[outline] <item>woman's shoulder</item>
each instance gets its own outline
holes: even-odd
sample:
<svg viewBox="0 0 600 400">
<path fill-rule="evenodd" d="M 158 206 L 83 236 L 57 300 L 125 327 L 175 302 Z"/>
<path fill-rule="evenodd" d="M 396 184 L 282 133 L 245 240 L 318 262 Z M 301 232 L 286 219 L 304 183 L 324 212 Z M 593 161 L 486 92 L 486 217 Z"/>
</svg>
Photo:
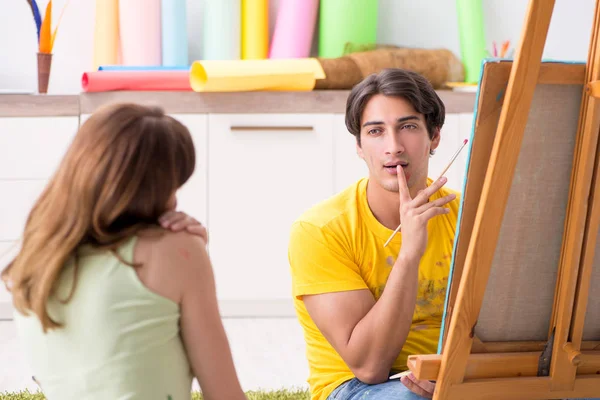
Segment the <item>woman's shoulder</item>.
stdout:
<svg viewBox="0 0 600 400">
<path fill-rule="evenodd" d="M 206 244 L 202 238 L 184 231 L 180 232 L 173 232 L 158 228 L 152 228 L 139 232 L 134 254 L 134 263 L 138 266 L 137 273 L 142 282 L 150 289 L 179 303 L 182 295 L 190 280 L 195 280 L 193 276 L 203 275 L 210 270 L 210 264 L 206 248 Z"/>
</svg>

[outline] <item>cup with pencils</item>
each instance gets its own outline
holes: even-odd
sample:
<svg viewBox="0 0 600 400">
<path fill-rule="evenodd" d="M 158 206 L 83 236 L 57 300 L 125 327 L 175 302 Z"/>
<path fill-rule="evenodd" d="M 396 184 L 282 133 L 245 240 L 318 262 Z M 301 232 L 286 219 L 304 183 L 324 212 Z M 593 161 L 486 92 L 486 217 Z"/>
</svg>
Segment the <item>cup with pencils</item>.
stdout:
<svg viewBox="0 0 600 400">
<path fill-rule="evenodd" d="M 26 0 L 31 9 L 33 16 L 37 33 L 38 49 L 37 57 L 38 69 L 38 93 L 47 93 L 52 59 L 52 52 L 59 24 L 63 14 L 62 13 L 53 32 L 51 28 L 52 22 L 52 0 L 48 2 L 44 14 L 41 13 L 36 0 Z M 66 3 L 63 8 L 63 12 L 66 7 Z"/>
<path fill-rule="evenodd" d="M 510 42 L 509 40 L 502 42 L 501 46 L 497 46 L 497 45 L 496 41 L 493 41 L 492 46 L 492 52 L 490 55 L 495 58 L 500 58 L 505 59 L 503 58 L 511 59 L 514 55 L 514 47 L 512 50 L 510 47 Z"/>
</svg>

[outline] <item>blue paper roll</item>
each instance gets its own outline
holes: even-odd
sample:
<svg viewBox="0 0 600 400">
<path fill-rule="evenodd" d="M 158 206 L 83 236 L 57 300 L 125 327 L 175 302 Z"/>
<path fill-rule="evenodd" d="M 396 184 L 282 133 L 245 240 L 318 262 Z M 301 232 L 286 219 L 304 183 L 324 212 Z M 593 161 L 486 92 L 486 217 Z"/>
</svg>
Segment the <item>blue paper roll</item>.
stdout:
<svg viewBox="0 0 600 400">
<path fill-rule="evenodd" d="M 212 0 L 204 2 L 203 17 L 203 60 L 236 60 L 241 58 L 241 0 Z"/>
<path fill-rule="evenodd" d="M 186 0 L 162 0 L 161 16 L 162 52 L 162 66 L 181 65 L 188 65 L 188 46 L 186 16 Z"/>
<path fill-rule="evenodd" d="M 99 66 L 98 71 L 162 71 L 166 71 L 189 70 L 191 66 L 134 66 L 112 65 L 107 65 L 103 66 Z"/>
</svg>

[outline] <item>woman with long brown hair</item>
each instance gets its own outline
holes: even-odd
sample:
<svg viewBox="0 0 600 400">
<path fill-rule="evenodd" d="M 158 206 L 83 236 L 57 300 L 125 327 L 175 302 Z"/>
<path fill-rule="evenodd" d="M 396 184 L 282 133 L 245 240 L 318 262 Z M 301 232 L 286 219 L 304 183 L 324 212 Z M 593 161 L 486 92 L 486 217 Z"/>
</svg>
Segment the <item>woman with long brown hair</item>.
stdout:
<svg viewBox="0 0 600 400">
<path fill-rule="evenodd" d="M 196 376 L 206 399 L 245 399 L 236 374 L 229 346 L 218 311 L 212 267 L 207 253 L 205 232 L 183 214 L 175 212 L 177 191 L 194 172 L 196 152 L 188 129 L 158 108 L 129 104 L 109 106 L 95 112 L 81 127 L 55 174 L 32 209 L 25 226 L 20 252 L 1 274 L 13 296 L 17 330 L 27 350 L 27 356 L 37 381 L 48 399 L 191 399 L 191 379 Z"/>
</svg>

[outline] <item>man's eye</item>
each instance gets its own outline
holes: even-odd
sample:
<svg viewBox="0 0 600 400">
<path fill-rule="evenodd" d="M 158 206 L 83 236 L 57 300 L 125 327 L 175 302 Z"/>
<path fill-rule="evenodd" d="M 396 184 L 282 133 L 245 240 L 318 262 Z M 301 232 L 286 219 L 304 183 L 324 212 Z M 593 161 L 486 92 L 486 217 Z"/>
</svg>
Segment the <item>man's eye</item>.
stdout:
<svg viewBox="0 0 600 400">
<path fill-rule="evenodd" d="M 413 124 L 408 124 L 401 127 L 404 129 L 417 129 L 417 126 Z"/>
<path fill-rule="evenodd" d="M 368 131 L 368 134 L 372 135 L 377 134 L 378 134 L 382 131 L 378 128 L 374 128 L 376 129 L 372 129 Z"/>
</svg>

